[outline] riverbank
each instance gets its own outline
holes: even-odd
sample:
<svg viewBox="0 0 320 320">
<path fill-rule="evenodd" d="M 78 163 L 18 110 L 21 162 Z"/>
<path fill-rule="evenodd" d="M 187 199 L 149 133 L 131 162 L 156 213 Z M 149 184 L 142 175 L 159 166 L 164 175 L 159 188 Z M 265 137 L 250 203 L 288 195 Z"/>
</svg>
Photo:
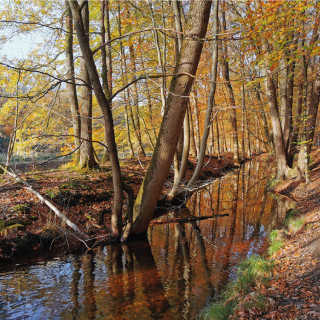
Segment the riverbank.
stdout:
<svg viewBox="0 0 320 320">
<path fill-rule="evenodd" d="M 205 313 L 208 319 L 225 319 L 229 318 L 238 319 L 320 319 L 320 289 L 319 285 L 320 277 L 320 149 L 318 148 L 311 153 L 312 162 L 310 176 L 311 183 L 307 184 L 303 181 L 290 181 L 281 183 L 274 188 L 274 192 L 283 196 L 288 197 L 297 203 L 297 210 L 287 217 L 284 228 L 271 234 L 272 242 L 269 250 L 270 258 L 260 262 L 260 268 L 264 266 L 263 275 L 271 279 L 266 286 L 259 276 L 254 286 L 252 282 L 247 282 L 246 290 L 238 291 L 235 298 L 231 296 L 220 303 L 221 309 L 217 310 L 220 305 L 216 304 L 215 316 L 209 316 L 209 308 Z M 232 306 L 232 310 L 226 310 L 233 299 L 237 301 Z M 266 270 L 272 265 L 272 271 Z"/>
<path fill-rule="evenodd" d="M 50 250 L 64 251 L 68 250 L 77 251 L 86 249 L 83 242 L 78 239 L 76 234 L 69 231 L 53 213 L 32 194 L 7 176 L 0 176 L 0 260 L 31 254 L 34 256 L 46 254 Z M 87 242 L 90 247 L 109 242 L 113 190 L 110 166 L 102 166 L 101 170 L 90 171 L 84 170 L 78 171 L 66 168 L 43 172 L 43 171 L 22 174 L 21 178 L 27 181 L 35 189 L 53 203 L 74 223 L 79 227 L 82 232 L 88 236 Z M 136 196 L 150 161 L 150 157 L 137 160 L 126 160 L 121 163 L 125 179 L 133 188 Z M 202 172 L 201 180 L 219 177 L 234 168 L 232 154 L 224 154 L 220 160 L 215 157 L 206 157 L 205 161 L 206 165 Z M 162 208 L 170 209 L 170 204 L 165 193 L 170 190 L 173 180 L 173 172 L 171 172 L 159 202 Z M 191 160 L 188 167 L 187 178 L 192 176 L 196 163 Z"/>
</svg>

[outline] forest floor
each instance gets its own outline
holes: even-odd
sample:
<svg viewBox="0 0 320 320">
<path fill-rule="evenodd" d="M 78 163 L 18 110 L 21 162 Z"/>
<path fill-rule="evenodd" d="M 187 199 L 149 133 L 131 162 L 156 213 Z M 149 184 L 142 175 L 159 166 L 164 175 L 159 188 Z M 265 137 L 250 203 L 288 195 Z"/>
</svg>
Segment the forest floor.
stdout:
<svg viewBox="0 0 320 320">
<path fill-rule="evenodd" d="M 311 181 L 308 185 L 303 181 L 297 181 L 293 180 L 279 184 L 274 191 L 284 196 L 289 197 L 297 202 L 299 210 L 299 218 L 302 223 L 301 228 L 295 232 L 284 232 L 284 246 L 272 256 L 275 266 L 270 283 L 265 287 L 261 284 L 257 287 L 247 296 L 242 298 L 242 302 L 235 315 L 236 319 L 320 319 L 320 202 L 320 148 L 312 151 L 311 157 L 313 160 L 310 175 Z M 264 306 L 260 308 L 244 308 L 252 296 L 258 292 L 262 294 L 265 302 Z"/>
<path fill-rule="evenodd" d="M 66 228 L 54 214 L 21 184 L 5 175 L 0 176 L 0 262 L 8 261 L 8 258 L 25 256 L 31 252 L 33 257 L 41 256 L 49 252 L 48 248 L 53 252 L 64 252 L 70 250 L 74 251 L 86 249 L 75 233 Z M 18 175 L 27 182 L 37 191 L 53 203 L 74 223 L 88 236 L 87 242 L 90 247 L 110 242 L 110 227 L 113 190 L 110 168 L 107 164 L 99 170 L 83 170 L 77 171 L 71 168 L 32 172 Z M 133 188 L 136 196 L 150 161 L 150 157 L 130 160 L 122 160 L 121 165 L 124 178 Z M 206 157 L 201 179 L 205 180 L 220 176 L 234 168 L 232 154 L 228 153 L 223 155 L 219 161 L 216 157 Z M 170 203 L 165 194 L 172 187 L 173 175 L 171 171 L 158 205 L 166 210 L 170 210 Z M 192 158 L 189 164 L 186 178 L 190 179 L 196 164 Z"/>
</svg>

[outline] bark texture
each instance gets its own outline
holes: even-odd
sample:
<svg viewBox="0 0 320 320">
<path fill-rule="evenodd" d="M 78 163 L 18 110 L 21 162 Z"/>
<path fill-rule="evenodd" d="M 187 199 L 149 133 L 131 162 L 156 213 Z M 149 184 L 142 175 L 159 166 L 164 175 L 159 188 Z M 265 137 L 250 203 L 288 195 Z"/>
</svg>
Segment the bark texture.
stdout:
<svg viewBox="0 0 320 320">
<path fill-rule="evenodd" d="M 81 135 L 80 137 L 81 125 L 79 107 L 76 89 L 75 80 L 74 62 L 73 51 L 73 24 L 71 11 L 68 0 L 65 1 L 66 13 L 66 29 L 65 50 L 66 58 L 65 62 L 66 68 L 66 77 L 68 81 L 66 85 L 71 112 L 73 128 L 74 132 L 75 148 L 77 151 L 75 152 L 76 160 L 76 164 L 79 164 L 80 154 L 79 150 Z"/>
<path fill-rule="evenodd" d="M 92 141 L 92 92 L 90 78 L 86 66 L 85 62 L 83 58 L 81 58 L 81 75 L 80 77 L 86 85 L 81 87 L 81 100 L 80 104 L 81 124 L 81 138 L 80 157 L 79 168 L 95 168 L 99 167 L 95 159 L 94 155 L 94 151 Z M 88 34 L 89 31 L 89 10 L 88 6 L 85 6 L 82 11 L 82 16 L 84 27 Z"/>
</svg>

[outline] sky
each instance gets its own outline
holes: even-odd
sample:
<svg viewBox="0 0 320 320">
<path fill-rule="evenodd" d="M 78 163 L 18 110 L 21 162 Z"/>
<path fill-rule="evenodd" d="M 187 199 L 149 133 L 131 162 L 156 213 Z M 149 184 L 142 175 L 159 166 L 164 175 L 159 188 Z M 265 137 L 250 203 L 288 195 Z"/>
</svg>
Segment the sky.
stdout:
<svg viewBox="0 0 320 320">
<path fill-rule="evenodd" d="M 12 39 L 8 41 L 3 45 L 1 45 L 0 54 L 1 58 L 6 55 L 8 59 L 21 59 L 27 56 L 27 55 L 36 45 L 39 41 L 39 39 L 35 39 L 35 37 L 31 35 L 24 35 L 20 36 L 17 36 Z"/>
<path fill-rule="evenodd" d="M 39 43 L 41 42 L 41 38 L 39 33 L 33 32 L 29 34 L 21 34 L 16 35 L 5 43 L 1 43 L 0 48 L 0 60 L 5 56 L 11 60 L 17 59 L 21 59 L 25 58 L 30 51 Z M 0 24 L 0 38 L 2 35 L 6 36 L 6 28 L 2 27 L 6 24 Z M 2 10 L 5 3 L 9 0 L 0 0 L 0 10 Z"/>
</svg>

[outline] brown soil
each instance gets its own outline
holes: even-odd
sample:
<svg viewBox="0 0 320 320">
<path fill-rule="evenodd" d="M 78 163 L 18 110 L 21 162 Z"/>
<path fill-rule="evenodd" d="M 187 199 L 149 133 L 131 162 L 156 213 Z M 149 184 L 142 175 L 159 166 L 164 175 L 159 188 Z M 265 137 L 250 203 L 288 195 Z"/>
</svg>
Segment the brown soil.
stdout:
<svg viewBox="0 0 320 320">
<path fill-rule="evenodd" d="M 82 250 L 86 249 L 83 243 L 77 239 L 76 235 L 63 225 L 54 215 L 47 206 L 43 205 L 35 196 L 7 176 L 0 176 L 0 260 L 5 260 L 10 257 L 24 256 L 32 252 L 33 256 L 46 253 L 48 249 L 61 251 L 72 250 Z M 113 191 L 110 169 L 107 165 L 99 171 L 87 171 L 55 170 L 51 172 L 37 172 L 24 174 L 20 177 L 25 180 L 44 196 L 53 202 L 73 222 L 90 238 L 89 245 L 91 247 L 100 243 L 107 243 L 110 239 L 110 225 Z M 122 171 L 126 181 L 133 187 L 136 195 L 138 191 L 150 160 L 149 158 L 142 158 L 138 160 L 123 160 L 122 165 Z M 234 167 L 232 163 L 232 154 L 224 154 L 220 161 L 215 157 L 206 157 L 201 179 L 206 179 L 221 176 L 227 171 Z M 160 200 L 161 207 L 170 205 L 165 193 L 172 188 L 173 174 L 171 171 Z M 188 166 L 187 179 L 191 177 L 195 167 L 195 160 L 191 159 Z"/>
<path fill-rule="evenodd" d="M 311 157 L 314 159 L 311 168 L 311 181 L 308 185 L 303 181 L 291 181 L 283 183 L 275 188 L 275 192 L 289 197 L 297 201 L 301 216 L 304 220 L 304 224 L 300 230 L 294 233 L 286 233 L 285 246 L 278 252 L 273 257 L 276 266 L 274 270 L 272 279 L 267 288 L 257 288 L 254 290 L 260 290 L 266 298 L 267 304 L 263 309 L 254 308 L 245 310 L 240 308 L 237 313 L 236 319 L 320 319 L 320 210 L 320 148 L 312 152 Z"/>
</svg>

